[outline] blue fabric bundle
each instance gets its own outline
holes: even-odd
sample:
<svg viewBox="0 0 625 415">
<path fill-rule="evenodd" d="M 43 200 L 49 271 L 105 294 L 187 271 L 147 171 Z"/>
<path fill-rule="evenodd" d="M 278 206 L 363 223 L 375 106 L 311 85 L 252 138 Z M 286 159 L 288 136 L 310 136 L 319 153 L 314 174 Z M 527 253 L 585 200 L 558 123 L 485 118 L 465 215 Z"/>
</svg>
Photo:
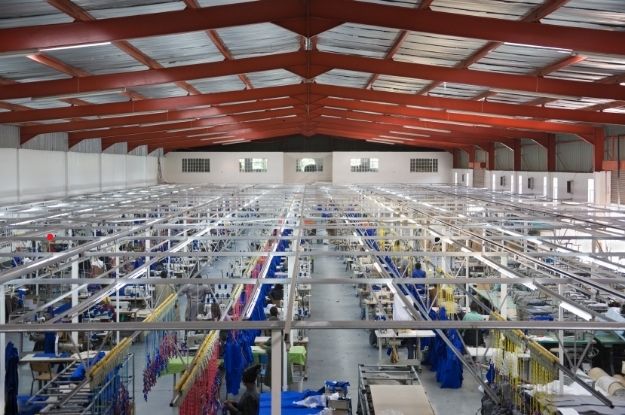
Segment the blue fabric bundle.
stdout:
<svg viewBox="0 0 625 415">
<path fill-rule="evenodd" d="M 80 363 L 74 370 L 70 376 L 70 381 L 79 381 L 84 380 L 86 373 L 86 369 L 83 363 Z M 105 352 L 100 351 L 93 357 L 89 359 L 87 364 L 89 368 L 93 366 L 98 362 L 105 356 Z"/>
</svg>

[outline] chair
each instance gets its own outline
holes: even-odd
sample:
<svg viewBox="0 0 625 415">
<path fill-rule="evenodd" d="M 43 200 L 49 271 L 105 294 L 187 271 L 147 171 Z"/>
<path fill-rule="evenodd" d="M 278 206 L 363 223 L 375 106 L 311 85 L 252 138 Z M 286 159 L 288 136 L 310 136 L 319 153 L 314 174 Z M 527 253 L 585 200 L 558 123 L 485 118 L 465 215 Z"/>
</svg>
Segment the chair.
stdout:
<svg viewBox="0 0 625 415">
<path fill-rule="evenodd" d="M 49 362 L 31 362 L 30 366 L 32 378 L 30 395 L 33 396 L 33 386 L 36 380 L 38 384 L 40 390 L 43 386 L 43 382 L 47 382 L 51 381 L 53 376 L 52 371 L 52 364 Z"/>
<path fill-rule="evenodd" d="M 259 362 L 261 366 L 261 369 L 259 375 L 260 389 L 261 394 L 262 390 L 266 375 L 267 375 L 267 371 L 269 362 L 269 358 L 268 354 L 264 353 L 259 355 Z"/>
</svg>

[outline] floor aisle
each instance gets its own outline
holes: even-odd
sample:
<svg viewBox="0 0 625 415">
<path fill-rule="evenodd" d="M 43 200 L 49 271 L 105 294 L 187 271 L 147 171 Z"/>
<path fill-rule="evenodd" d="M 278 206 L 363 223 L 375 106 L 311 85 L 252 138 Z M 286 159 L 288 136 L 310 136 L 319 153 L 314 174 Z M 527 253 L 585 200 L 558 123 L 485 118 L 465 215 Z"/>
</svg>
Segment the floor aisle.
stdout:
<svg viewBox="0 0 625 415">
<path fill-rule="evenodd" d="M 309 348 L 308 352 L 309 378 L 303 387 L 312 389 L 320 387 L 326 379 L 335 378 L 349 381 L 351 385 L 352 405 L 355 414 L 357 406 L 357 397 L 358 375 L 357 367 L 359 363 L 376 364 L 378 357 L 377 348 L 369 347 L 368 332 L 363 330 L 317 330 L 309 334 Z M 475 415 L 480 407 L 481 394 L 478 390 L 477 382 L 465 372 L 464 380 L 462 388 L 455 390 L 440 388 L 435 379 L 435 373 L 424 367 L 420 377 L 437 415 Z M 352 285 L 312 285 L 311 320 L 354 320 L 360 318 L 360 310 L 355 289 Z M 349 276 L 340 257 L 320 257 L 315 262 L 315 271 L 311 277 L 315 278 L 344 277 Z M 405 356 L 406 349 L 399 349 L 400 356 Z M 326 246 L 320 245 L 321 249 L 332 249 L 332 245 Z"/>
<path fill-rule="evenodd" d="M 357 398 L 358 372 L 357 367 L 358 363 L 377 362 L 377 349 L 370 347 L 368 339 L 368 333 L 363 330 L 318 330 L 309 333 L 309 345 L 308 356 L 309 378 L 304 387 L 312 389 L 321 387 L 327 379 L 345 380 L 350 382 L 354 409 L 356 408 Z M 312 285 L 311 300 L 311 320 L 359 320 L 361 314 L 355 289 L 352 285 L 340 285 Z M 315 261 L 314 271 L 312 278 L 319 278 L 342 277 L 348 276 L 341 258 L 333 257 L 318 257 Z M 317 245 L 321 249 L 332 249 L 334 245 Z"/>
</svg>

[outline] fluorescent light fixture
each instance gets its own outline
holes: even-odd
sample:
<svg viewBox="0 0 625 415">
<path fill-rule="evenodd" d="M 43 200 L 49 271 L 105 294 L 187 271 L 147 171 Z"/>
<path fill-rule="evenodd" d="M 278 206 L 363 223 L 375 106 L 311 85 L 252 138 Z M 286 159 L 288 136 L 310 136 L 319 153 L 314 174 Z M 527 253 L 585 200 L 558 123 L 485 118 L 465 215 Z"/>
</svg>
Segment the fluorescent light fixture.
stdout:
<svg viewBox="0 0 625 415">
<path fill-rule="evenodd" d="M 582 310 L 575 306 L 567 302 L 562 301 L 560 304 L 560 307 L 570 312 L 587 321 L 589 321 L 592 319 L 592 315 L 586 311 Z"/>
<path fill-rule="evenodd" d="M 41 52 L 50 51 L 65 50 L 82 48 L 89 47 L 104 46 L 109 45 L 112 43 L 110 42 L 100 42 L 98 43 L 91 43 L 75 45 L 63 46 L 53 47 L 40 49 Z"/>
<path fill-rule="evenodd" d="M 537 288 L 534 284 L 530 282 L 527 282 L 522 284 L 528 288 L 533 291 L 537 290 Z"/>
<path fill-rule="evenodd" d="M 397 141 L 394 141 L 382 139 L 368 139 L 367 142 L 376 143 L 380 143 L 390 145 L 394 145 L 401 142 Z"/>
<path fill-rule="evenodd" d="M 430 135 L 426 134 L 411 133 L 407 132 L 397 131 L 391 131 L 389 132 L 393 134 L 397 134 L 406 135 L 412 137 L 431 137 Z"/>
<path fill-rule="evenodd" d="M 237 137 L 230 135 L 221 135 L 221 136 L 205 138 L 199 140 L 202 141 L 209 141 L 216 140 L 233 139 Z M 191 137 L 190 135 L 189 137 Z"/>
<path fill-rule="evenodd" d="M 37 49 L 29 49 L 25 50 L 19 51 L 4 52 L 0 53 L 0 58 L 1 58 L 24 57 L 28 55 L 37 53 L 40 51 Z"/>
<path fill-rule="evenodd" d="M 379 138 L 383 138 L 391 140 L 395 140 L 404 141 L 410 140 L 410 138 L 399 137 L 386 135 L 380 135 Z"/>
<path fill-rule="evenodd" d="M 382 269 L 378 262 L 374 262 L 374 267 L 378 273 L 382 274 Z"/>
<path fill-rule="evenodd" d="M 248 142 L 251 140 L 241 139 L 234 139 L 236 140 L 218 141 L 214 142 L 214 144 L 230 145 L 240 143 Z"/>
</svg>

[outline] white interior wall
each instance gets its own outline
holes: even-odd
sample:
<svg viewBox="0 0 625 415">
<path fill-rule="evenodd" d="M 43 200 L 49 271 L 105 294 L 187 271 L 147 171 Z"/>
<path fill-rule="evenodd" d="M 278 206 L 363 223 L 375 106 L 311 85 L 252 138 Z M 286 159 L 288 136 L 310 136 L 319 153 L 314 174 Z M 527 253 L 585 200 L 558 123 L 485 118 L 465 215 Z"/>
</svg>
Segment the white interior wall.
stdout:
<svg viewBox="0 0 625 415">
<path fill-rule="evenodd" d="M 18 177 L 17 158 L 18 150 L 13 148 L 0 148 L 0 177 L 3 177 L 0 181 L 0 202 L 9 202 L 16 201 L 18 197 Z"/>
<path fill-rule="evenodd" d="M 443 152 L 345 152 L 321 153 L 290 153 L 270 152 L 238 153 L 218 152 L 214 153 L 204 152 L 170 152 L 162 159 L 163 175 L 166 182 L 177 183 L 304 183 L 320 181 L 330 181 L 340 184 L 363 183 L 452 183 L 451 171 L 453 160 L 451 153 Z M 295 173 L 296 158 L 322 156 L 324 160 L 324 173 Z M 268 173 L 240 173 L 238 159 L 243 157 L 268 158 Z M 410 158 L 435 158 L 439 160 L 439 173 L 409 173 Z M 350 158 L 379 158 L 379 173 L 351 173 L 350 168 Z M 211 173 L 182 173 L 182 158 L 210 158 Z"/>
<path fill-rule="evenodd" d="M 85 153 L 67 152 L 68 179 L 68 194 L 74 195 L 101 189 L 100 176 L 100 155 L 95 153 Z"/>
<path fill-rule="evenodd" d="M 284 163 L 284 183 L 304 183 L 327 182 L 332 181 L 332 153 L 328 152 L 323 153 L 283 153 Z M 323 160 L 323 172 L 296 172 L 296 166 L 297 160 L 302 158 L 315 158 Z"/>
<path fill-rule="evenodd" d="M 33 150 L 20 149 L 18 152 L 18 162 L 19 194 L 20 200 L 29 200 L 38 199 L 43 193 L 47 197 L 63 197 L 66 193 L 67 185 L 66 181 L 67 173 L 66 167 L 67 165 L 66 152 Z"/>
<path fill-rule="evenodd" d="M 256 152 L 252 153 L 236 152 L 169 152 L 162 160 L 164 181 L 172 183 L 203 183 L 236 184 L 252 183 L 275 184 L 283 183 L 284 169 L 283 153 L 275 152 Z M 182 173 L 182 158 L 210 158 L 210 173 Z M 261 173 L 245 173 L 239 172 L 239 159 L 248 157 L 259 158 L 267 158 L 267 172 Z"/>
<path fill-rule="evenodd" d="M 452 169 L 451 178 L 451 183 L 460 186 L 464 186 L 473 187 L 473 169 L 464 169 L 460 168 L 458 169 Z"/>
<path fill-rule="evenodd" d="M 519 191 L 519 180 L 522 179 L 522 194 L 544 196 L 545 182 L 544 178 L 547 177 L 546 185 L 548 197 L 553 197 L 553 178 L 558 177 L 558 199 L 573 201 L 584 203 L 588 202 L 588 179 L 595 179 L 595 203 L 605 203 L 605 180 L 606 180 L 604 172 L 597 174 L 592 173 L 548 172 L 522 171 L 516 172 L 506 171 L 492 170 L 486 172 L 486 184 L 489 189 L 500 192 L 511 192 L 518 195 Z M 534 188 L 530 190 L 527 186 L 529 177 L 534 177 Z M 567 193 L 567 181 L 572 180 L 572 193 Z M 505 185 L 501 185 L 500 177 L 505 177 Z M 493 174 L 495 177 L 495 187 L 492 186 Z M 514 189 L 511 189 L 511 180 L 514 180 Z"/>
<path fill-rule="evenodd" d="M 7 148 L 0 148 L 0 173 L 3 178 L 0 182 L 0 202 L 5 203 L 51 198 L 57 198 L 76 194 L 155 184 L 157 180 L 156 158 L 110 154 L 85 153 Z M 130 165 L 131 176 L 126 176 L 127 165 Z"/>
<path fill-rule="evenodd" d="M 451 173 L 453 162 L 453 156 L 447 152 L 333 152 L 332 182 L 338 184 L 394 183 L 452 183 L 453 179 Z M 410 173 L 410 158 L 438 158 L 438 173 Z M 379 171 L 374 173 L 368 172 L 351 172 L 350 163 L 351 158 L 379 158 Z"/>
</svg>

